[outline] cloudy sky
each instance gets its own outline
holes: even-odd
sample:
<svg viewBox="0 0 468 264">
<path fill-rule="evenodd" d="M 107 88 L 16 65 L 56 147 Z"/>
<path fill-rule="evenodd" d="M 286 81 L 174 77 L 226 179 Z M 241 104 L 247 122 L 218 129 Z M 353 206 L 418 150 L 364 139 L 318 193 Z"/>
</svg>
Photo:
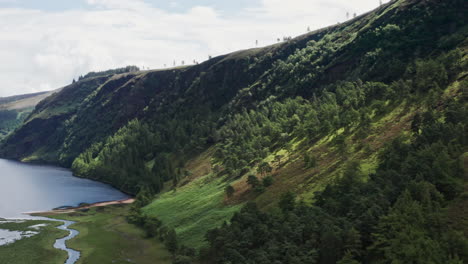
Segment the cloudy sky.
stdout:
<svg viewBox="0 0 468 264">
<path fill-rule="evenodd" d="M 72 79 L 84 73 L 131 65 L 153 69 L 171 65 L 175 59 L 179 65 L 183 59 L 186 62 L 207 60 L 208 55 L 215 56 L 237 50 L 255 47 L 255 40 L 262 46 L 274 43 L 278 37 L 299 35 L 305 33 L 307 28 L 315 29 L 345 21 L 347 12 L 360 14 L 379 6 L 379 0 L 178 0 L 0 0 L 0 97 L 55 89 L 70 83 Z"/>
</svg>

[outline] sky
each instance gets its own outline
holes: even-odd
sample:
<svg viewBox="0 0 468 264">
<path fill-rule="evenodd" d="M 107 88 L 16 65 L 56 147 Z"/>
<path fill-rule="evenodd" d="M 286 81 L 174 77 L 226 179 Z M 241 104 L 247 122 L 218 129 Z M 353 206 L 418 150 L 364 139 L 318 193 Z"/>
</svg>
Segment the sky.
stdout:
<svg viewBox="0 0 468 264">
<path fill-rule="evenodd" d="M 305 33 L 308 27 L 313 30 L 345 21 L 347 12 L 361 14 L 379 6 L 379 0 L 232 0 L 32 0 L 0 0 L 0 97 L 57 89 L 71 83 L 73 79 L 92 71 L 98 71 L 133 65 L 147 69 L 157 69 L 172 66 L 174 62 L 179 66 L 183 60 L 187 65 L 195 60 L 201 62 L 212 56 L 222 55 L 233 51 L 255 47 L 257 39 L 259 47 L 275 43 L 277 38 L 285 36 L 297 36 Z"/>
</svg>

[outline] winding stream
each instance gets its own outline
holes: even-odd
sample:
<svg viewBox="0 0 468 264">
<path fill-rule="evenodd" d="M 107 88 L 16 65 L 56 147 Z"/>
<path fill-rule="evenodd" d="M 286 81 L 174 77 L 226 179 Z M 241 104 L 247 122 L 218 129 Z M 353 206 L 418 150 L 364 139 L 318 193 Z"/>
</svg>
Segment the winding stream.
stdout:
<svg viewBox="0 0 468 264">
<path fill-rule="evenodd" d="M 79 232 L 68 227 L 75 222 L 49 218 L 39 218 L 30 216 L 24 213 L 29 212 L 48 211 L 55 208 L 66 206 L 77 206 L 82 203 L 92 203 L 128 199 L 129 196 L 113 188 L 109 185 L 98 182 L 80 178 L 74 177 L 69 170 L 57 167 L 26 164 L 7 160 L 0 159 L 0 218 L 11 219 L 39 219 L 53 221 L 58 221 L 64 223 L 59 228 L 70 232 L 66 238 L 58 239 L 53 246 L 58 249 L 65 250 L 68 254 L 68 258 L 65 264 L 74 264 L 80 257 L 80 252 L 66 247 L 66 241 L 67 241 L 77 236 Z M 13 234 L 4 232 L 5 240 Z M 0 231 L 0 240 L 2 240 L 2 234 Z"/>
<path fill-rule="evenodd" d="M 76 229 L 71 229 L 68 227 L 76 222 L 71 221 L 59 220 L 55 220 L 57 221 L 61 221 L 65 223 L 57 228 L 62 230 L 69 231 L 69 235 L 63 238 L 56 240 L 54 247 L 55 248 L 66 251 L 68 254 L 68 258 L 65 263 L 66 264 L 74 264 L 80 257 L 80 252 L 69 248 L 66 245 L 66 241 L 67 241 L 77 236 L 79 233 Z"/>
</svg>

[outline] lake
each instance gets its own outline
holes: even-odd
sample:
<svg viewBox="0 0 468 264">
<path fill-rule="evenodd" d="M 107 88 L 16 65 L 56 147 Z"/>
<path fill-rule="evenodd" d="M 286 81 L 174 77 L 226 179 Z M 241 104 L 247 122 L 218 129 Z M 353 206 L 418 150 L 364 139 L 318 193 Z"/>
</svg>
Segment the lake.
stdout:
<svg viewBox="0 0 468 264">
<path fill-rule="evenodd" d="M 24 218 L 28 216 L 22 213 L 29 212 L 45 211 L 62 206 L 76 206 L 82 203 L 93 203 L 98 202 L 125 199 L 130 197 L 115 189 L 109 185 L 90 180 L 74 177 L 70 171 L 66 169 L 50 166 L 33 165 L 0 159 L 0 218 Z"/>
</svg>

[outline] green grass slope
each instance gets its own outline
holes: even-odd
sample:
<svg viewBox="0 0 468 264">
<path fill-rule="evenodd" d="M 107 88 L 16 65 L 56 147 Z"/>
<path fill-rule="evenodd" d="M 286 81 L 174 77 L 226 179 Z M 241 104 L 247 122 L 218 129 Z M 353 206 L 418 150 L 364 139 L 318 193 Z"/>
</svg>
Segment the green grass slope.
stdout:
<svg viewBox="0 0 468 264">
<path fill-rule="evenodd" d="M 226 206 L 224 202 L 225 195 L 224 191 L 225 183 L 220 179 L 215 179 L 213 174 L 208 174 L 194 181 L 187 185 L 161 195 L 152 203 L 143 209 L 146 214 L 157 217 L 167 225 L 175 229 L 179 237 L 180 241 L 184 244 L 198 249 L 206 245 L 204 237 L 206 231 L 231 218 L 241 207 L 240 205 Z"/>
</svg>

